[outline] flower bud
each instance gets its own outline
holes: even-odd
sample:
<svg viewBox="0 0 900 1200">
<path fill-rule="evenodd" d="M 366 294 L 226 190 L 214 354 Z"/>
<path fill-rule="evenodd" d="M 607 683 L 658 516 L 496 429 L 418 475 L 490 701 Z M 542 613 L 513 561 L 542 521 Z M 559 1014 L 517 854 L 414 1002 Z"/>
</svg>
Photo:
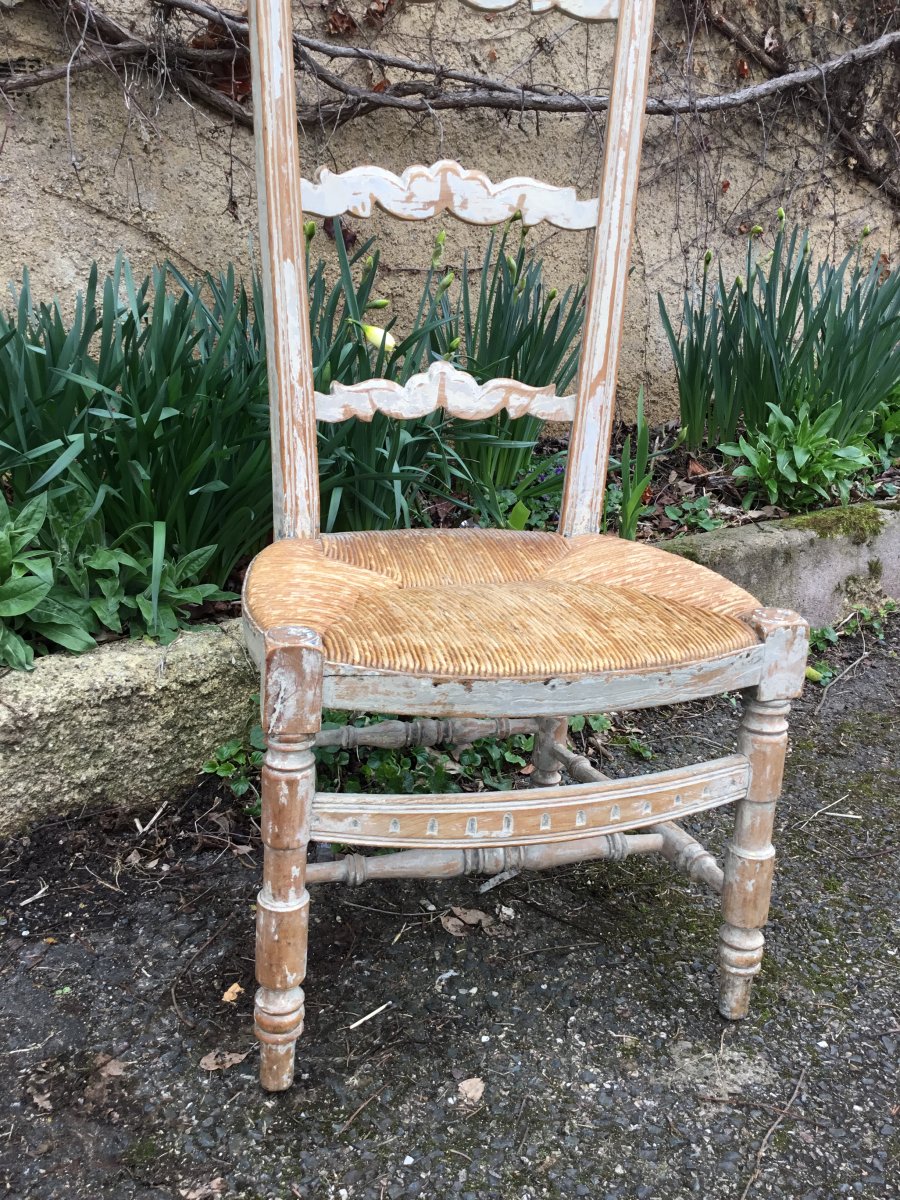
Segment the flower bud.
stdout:
<svg viewBox="0 0 900 1200">
<path fill-rule="evenodd" d="M 387 353 L 392 353 L 396 348 L 396 341 L 392 334 L 382 327 L 362 323 L 361 328 L 366 339 L 371 345 L 377 349 L 383 348 Z"/>
<path fill-rule="evenodd" d="M 461 339 L 458 335 L 450 341 L 448 345 L 448 351 L 454 352 L 459 349 L 461 343 Z"/>
<path fill-rule="evenodd" d="M 439 296 L 449 288 L 454 281 L 455 277 L 454 271 L 450 270 L 442 277 L 437 286 L 436 293 Z"/>
<path fill-rule="evenodd" d="M 866 224 L 863 228 L 862 233 L 862 237 L 866 238 L 870 236 L 872 231 L 870 225 Z"/>
<path fill-rule="evenodd" d="M 783 207 L 779 207 L 776 214 L 778 219 L 781 224 L 784 224 L 786 218 L 785 211 Z"/>
<path fill-rule="evenodd" d="M 389 306 L 390 302 L 388 298 L 379 298 L 369 302 L 366 306 L 366 310 L 373 309 L 383 309 Z"/>
<path fill-rule="evenodd" d="M 754 225 L 750 232 L 750 237 L 757 237 L 763 235 L 763 227 L 760 225 Z"/>
<path fill-rule="evenodd" d="M 558 297 L 559 293 L 557 288 L 552 288 L 547 295 L 547 302 L 552 303 Z"/>
<path fill-rule="evenodd" d="M 708 269 L 712 261 L 713 255 L 712 250 L 708 248 L 704 256 L 704 270 Z"/>
<path fill-rule="evenodd" d="M 312 241 L 316 233 L 316 225 L 314 221 L 311 220 L 304 223 L 303 229 L 306 242 L 308 243 Z"/>
</svg>

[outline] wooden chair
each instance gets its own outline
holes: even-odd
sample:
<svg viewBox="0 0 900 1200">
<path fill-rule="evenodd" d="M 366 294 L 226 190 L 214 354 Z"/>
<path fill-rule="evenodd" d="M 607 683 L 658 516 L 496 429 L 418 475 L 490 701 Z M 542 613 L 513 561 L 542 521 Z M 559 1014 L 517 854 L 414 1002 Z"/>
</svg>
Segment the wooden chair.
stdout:
<svg viewBox="0 0 900 1200">
<path fill-rule="evenodd" d="M 496 183 L 451 161 L 412 167 L 399 176 L 371 166 L 300 181 L 289 0 L 251 2 L 254 103 L 270 387 L 277 540 L 254 560 L 243 592 L 247 640 L 262 672 L 262 711 L 269 744 L 262 773 L 263 886 L 258 898 L 256 1024 L 264 1089 L 283 1090 L 292 1082 L 295 1043 L 303 1025 L 309 882 L 448 876 L 656 852 L 722 895 L 720 1012 L 729 1019 L 746 1015 L 751 978 L 760 969 L 773 866 L 772 827 L 784 760 L 789 699 L 802 690 L 808 627 L 795 613 L 765 608 L 744 591 L 700 566 L 657 549 L 599 534 L 650 58 L 654 0 L 554 0 L 573 16 L 619 21 L 599 200 L 578 200 L 573 191 L 519 177 Z M 378 380 L 316 394 L 308 333 L 302 214 L 369 216 L 374 206 L 411 221 L 448 213 L 475 224 L 501 223 L 519 211 L 526 226 L 545 221 L 568 230 L 596 227 L 577 395 L 564 398 L 505 379 L 482 384 L 442 361 L 403 386 Z M 442 407 L 459 418 L 480 418 L 503 407 L 573 422 L 559 533 L 469 529 L 319 534 L 316 419 L 370 418 L 375 409 L 403 419 Z M 528 731 L 535 733 L 533 785 L 525 790 L 424 796 L 317 793 L 313 747 L 435 745 Z M 566 719 L 575 714 L 666 705 L 735 690 L 747 697 L 737 753 L 700 764 L 632 778 L 607 779 L 566 747 Z M 732 802 L 737 810 L 724 868 L 676 823 L 680 818 Z M 307 865 L 309 839 L 399 848 L 396 854 Z M 415 718 L 322 732 L 322 707 Z M 469 0 L 496 9 L 498 0 Z M 555 4 L 531 0 L 535 11 Z"/>
</svg>

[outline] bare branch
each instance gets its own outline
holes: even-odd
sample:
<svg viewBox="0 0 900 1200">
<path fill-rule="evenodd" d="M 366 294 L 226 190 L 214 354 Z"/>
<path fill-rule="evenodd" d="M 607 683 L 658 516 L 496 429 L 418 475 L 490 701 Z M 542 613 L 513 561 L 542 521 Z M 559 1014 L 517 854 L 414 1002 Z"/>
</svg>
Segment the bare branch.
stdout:
<svg viewBox="0 0 900 1200">
<path fill-rule="evenodd" d="M 429 62 L 353 45 L 332 43 L 294 34 L 294 52 L 298 70 L 309 75 L 332 94 L 297 109 L 301 125 L 340 124 L 385 107 L 417 114 L 446 110 L 492 109 L 499 112 L 600 113 L 609 108 L 607 94 L 575 94 L 548 87 L 522 86 Z M 0 85 L 0 94 L 22 92 L 80 72 L 136 61 L 154 67 L 184 92 L 238 124 L 250 127 L 253 118 L 238 98 L 214 86 L 208 71 L 215 63 L 247 62 L 248 23 L 246 17 L 201 0 L 159 0 L 164 11 L 185 12 L 206 21 L 211 29 L 227 35 L 218 48 L 200 48 L 171 37 L 141 38 L 87 0 L 46 0 L 67 21 L 77 18 L 79 42 L 85 48 L 68 62 L 13 76 Z M 709 22 L 770 72 L 773 78 L 732 92 L 700 96 L 651 97 L 646 112 L 655 116 L 715 113 L 756 105 L 789 92 L 805 92 L 821 110 L 825 79 L 856 65 L 879 58 L 900 48 L 900 31 L 890 32 L 824 62 L 790 71 L 717 9 L 710 6 Z M 322 59 L 369 62 L 383 70 L 403 71 L 419 78 L 394 83 L 381 90 L 355 85 L 326 66 Z M 873 178 L 887 195 L 900 202 L 900 186 L 890 181 L 854 133 L 841 124 L 836 134 L 857 161 L 859 170 Z"/>
</svg>

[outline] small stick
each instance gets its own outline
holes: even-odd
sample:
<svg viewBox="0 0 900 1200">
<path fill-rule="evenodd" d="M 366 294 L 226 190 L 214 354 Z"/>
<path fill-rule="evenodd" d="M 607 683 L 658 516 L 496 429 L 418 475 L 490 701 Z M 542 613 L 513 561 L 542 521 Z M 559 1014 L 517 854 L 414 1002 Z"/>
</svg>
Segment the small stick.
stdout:
<svg viewBox="0 0 900 1200">
<path fill-rule="evenodd" d="M 773 1135 L 791 1108 L 800 1090 L 806 1075 L 807 1067 L 803 1067 L 796 1085 L 792 1093 L 785 1110 L 780 1112 L 765 1134 L 755 1156 L 754 1166 L 751 1174 L 739 1200 L 746 1200 L 760 1173 L 763 1156 Z"/>
<path fill-rule="evenodd" d="M 347 1027 L 348 1030 L 352 1030 L 360 1026 L 376 1016 L 392 1005 L 393 1002 L 389 1000 L 382 1005 Z"/>
<path fill-rule="evenodd" d="M 818 715 L 826 701 L 828 694 L 832 687 L 840 681 L 851 671 L 869 656 L 871 652 L 866 650 L 837 676 L 826 684 L 821 698 L 815 710 L 815 715 Z"/>
<path fill-rule="evenodd" d="M 388 1085 L 385 1083 L 375 1092 L 359 1105 L 340 1129 L 338 1134 L 342 1134 L 347 1130 L 358 1115 L 374 1100 L 383 1092 Z"/>
<path fill-rule="evenodd" d="M 850 793 L 848 792 L 836 800 L 818 809 L 809 817 L 797 827 L 798 831 L 804 828 L 818 816 L 837 806 L 848 798 Z"/>
</svg>

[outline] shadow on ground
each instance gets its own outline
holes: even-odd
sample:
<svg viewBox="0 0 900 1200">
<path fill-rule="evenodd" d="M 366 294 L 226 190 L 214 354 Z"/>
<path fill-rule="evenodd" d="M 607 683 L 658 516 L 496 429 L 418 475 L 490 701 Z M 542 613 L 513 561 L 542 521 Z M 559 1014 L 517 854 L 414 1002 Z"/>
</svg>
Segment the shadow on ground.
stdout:
<svg viewBox="0 0 900 1200">
<path fill-rule="evenodd" d="M 481 895 L 478 880 L 319 890 L 314 895 L 305 1031 L 297 1086 L 278 1098 L 257 1091 L 252 1036 L 252 906 L 260 864 L 251 821 L 222 796 L 203 791 L 141 833 L 130 815 L 102 814 L 45 826 L 6 848 L 0 1007 L 0 1183 L 21 1200 L 212 1200 L 216 1197 L 323 1200 L 610 1198 L 775 1197 L 826 1200 L 845 1195 L 881 1200 L 900 1195 L 898 872 L 900 861 L 900 630 L 896 621 L 887 639 L 831 689 L 820 713 L 821 689 L 799 703 L 778 836 L 780 861 L 765 965 L 747 1022 L 726 1026 L 715 1011 L 715 902 L 653 860 L 588 866 L 520 877 Z M 734 744 L 736 712 L 727 700 L 638 718 L 656 768 L 717 754 Z M 450 904 L 479 908 L 497 917 L 494 928 L 452 938 L 439 920 Z M 692 827 L 718 852 L 730 820 L 727 814 L 710 814 Z M 845 666 L 861 653 L 859 641 L 842 645 Z M 634 760 L 619 759 L 613 772 L 634 772 Z M 216 1052 L 230 1065 L 206 1070 Z"/>
</svg>

